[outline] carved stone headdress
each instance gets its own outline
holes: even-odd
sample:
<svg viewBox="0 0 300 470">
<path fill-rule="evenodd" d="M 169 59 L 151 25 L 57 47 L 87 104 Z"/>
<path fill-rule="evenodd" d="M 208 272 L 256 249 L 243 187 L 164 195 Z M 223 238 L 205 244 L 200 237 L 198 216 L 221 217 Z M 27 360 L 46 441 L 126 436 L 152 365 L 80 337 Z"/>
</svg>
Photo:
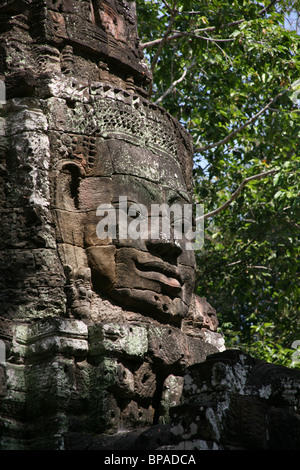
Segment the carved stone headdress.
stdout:
<svg viewBox="0 0 300 470">
<path fill-rule="evenodd" d="M 157 155 L 170 166 L 179 164 L 188 192 L 191 193 L 192 187 L 192 144 L 190 136 L 180 124 L 168 113 L 162 108 L 157 106 L 135 93 L 101 82 L 90 82 L 62 76 L 58 78 L 52 77 L 47 83 L 47 87 L 52 96 L 59 99 L 48 102 L 45 111 L 48 116 L 50 128 L 66 132 L 70 135 L 79 135 L 86 136 L 86 157 L 84 161 L 84 171 L 86 175 L 92 174 L 95 161 L 95 152 L 93 148 L 94 139 L 98 137 L 105 139 L 119 139 L 133 145 L 152 152 Z"/>
</svg>

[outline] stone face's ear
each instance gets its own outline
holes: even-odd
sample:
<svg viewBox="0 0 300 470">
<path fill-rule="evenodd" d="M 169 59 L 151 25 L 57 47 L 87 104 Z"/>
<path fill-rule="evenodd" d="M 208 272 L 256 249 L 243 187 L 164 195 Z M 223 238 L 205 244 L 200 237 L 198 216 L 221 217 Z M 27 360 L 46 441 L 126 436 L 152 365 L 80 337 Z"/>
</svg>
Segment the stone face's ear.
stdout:
<svg viewBox="0 0 300 470">
<path fill-rule="evenodd" d="M 55 169 L 52 175 L 53 193 L 52 211 L 56 230 L 56 236 L 57 244 L 61 260 L 63 265 L 70 265 L 72 269 L 76 269 L 80 267 L 88 267 L 84 247 L 84 230 L 86 213 L 80 209 L 79 195 L 80 189 L 80 184 L 85 175 L 82 167 L 75 162 L 71 161 L 60 162 L 59 167 Z"/>
<path fill-rule="evenodd" d="M 80 185 L 85 175 L 82 167 L 72 161 L 60 162 L 60 167 L 56 170 L 53 183 L 54 189 L 53 208 L 53 212 L 56 222 L 56 226 L 58 247 L 62 264 L 63 264 L 66 278 L 65 291 L 67 299 L 67 314 L 77 319 L 90 318 L 90 309 L 92 297 L 91 271 L 88 264 L 84 248 L 84 231 L 86 215 L 85 210 L 80 207 Z"/>
<path fill-rule="evenodd" d="M 54 203 L 55 209 L 65 210 L 70 211 L 75 211 L 79 210 L 79 190 L 81 178 L 84 177 L 84 170 L 77 163 L 70 161 L 61 163 L 61 169 L 56 171 L 54 178 Z"/>
</svg>

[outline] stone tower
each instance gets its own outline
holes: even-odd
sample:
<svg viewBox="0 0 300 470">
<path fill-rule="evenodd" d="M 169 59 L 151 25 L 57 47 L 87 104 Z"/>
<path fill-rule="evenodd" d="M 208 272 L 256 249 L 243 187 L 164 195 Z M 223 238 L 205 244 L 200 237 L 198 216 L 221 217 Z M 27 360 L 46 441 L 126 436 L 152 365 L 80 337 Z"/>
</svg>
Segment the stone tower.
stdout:
<svg viewBox="0 0 300 470">
<path fill-rule="evenodd" d="M 300 449 L 300 375 L 298 371 L 258 361 L 239 351 L 225 350 L 222 336 L 217 332 L 218 322 L 215 310 L 203 299 L 194 295 L 195 260 L 188 236 L 177 237 L 179 219 L 167 213 L 170 231 L 166 234 L 163 213 L 152 213 L 153 207 L 182 209 L 191 205 L 193 148 L 189 135 L 171 115 L 148 100 L 146 90 L 152 79 L 139 48 L 134 2 L 128 0 L 1 0 L 0 5 L 0 226 L 0 450 L 119 449 Z M 157 222 L 155 236 L 148 228 Z"/>
<path fill-rule="evenodd" d="M 0 339 L 5 351 L 5 360 L 0 365 L 0 448 L 5 449 L 54 449 L 77 448 L 78 436 L 88 441 L 95 435 L 107 435 L 169 422 L 169 407 L 179 403 L 186 366 L 203 362 L 208 354 L 224 350 L 223 338 L 218 334 L 216 313 L 206 301 L 193 295 L 195 271 L 194 253 L 172 234 L 168 237 L 137 239 L 120 237 L 120 227 L 116 221 L 114 236 L 102 238 L 97 231 L 101 217 L 98 206 L 105 204 L 117 214 L 121 214 L 120 196 L 130 204 L 150 208 L 152 204 L 191 204 L 192 148 L 190 137 L 173 117 L 146 99 L 146 88 L 152 79 L 139 48 L 134 2 L 122 0 L 7 0 L 0 3 L 0 80 L 5 85 L 6 101 L 0 108 L 1 232 L 0 270 L 1 286 Z M 135 219 L 126 211 L 127 223 Z"/>
</svg>

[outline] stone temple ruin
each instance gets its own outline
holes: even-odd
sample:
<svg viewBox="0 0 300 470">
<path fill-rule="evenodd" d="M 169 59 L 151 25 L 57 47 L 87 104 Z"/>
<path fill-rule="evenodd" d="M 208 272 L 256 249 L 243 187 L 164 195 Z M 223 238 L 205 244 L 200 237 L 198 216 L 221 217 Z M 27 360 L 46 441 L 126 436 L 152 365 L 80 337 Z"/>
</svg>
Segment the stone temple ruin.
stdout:
<svg viewBox="0 0 300 470">
<path fill-rule="evenodd" d="M 171 115 L 148 100 L 146 89 L 152 79 L 139 47 L 134 1 L 127 0 L 1 0 L 0 5 L 0 80 L 5 83 L 6 101 L 0 108 L 1 247 L 0 252 L 1 292 L 0 339 L 5 351 L 5 360 L 0 358 L 0 446 L 2 450 L 183 449 L 300 449 L 300 372 L 261 362 L 237 350 L 226 350 L 223 337 L 217 332 L 218 322 L 216 312 L 205 300 L 194 295 L 195 265 L 194 253 L 172 235 L 167 239 L 122 239 L 116 226 L 116 237 L 101 239 L 95 231 L 100 219 L 97 209 L 100 204 L 109 204 L 118 214 L 121 195 L 148 208 L 153 204 L 191 204 L 193 150 L 190 136 Z"/>
</svg>

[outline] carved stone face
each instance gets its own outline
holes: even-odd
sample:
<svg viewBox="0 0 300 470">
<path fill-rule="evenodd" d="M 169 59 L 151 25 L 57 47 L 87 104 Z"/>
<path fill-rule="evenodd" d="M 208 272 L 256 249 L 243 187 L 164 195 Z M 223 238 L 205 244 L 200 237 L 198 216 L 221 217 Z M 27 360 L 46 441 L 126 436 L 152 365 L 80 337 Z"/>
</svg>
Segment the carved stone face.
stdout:
<svg viewBox="0 0 300 470">
<path fill-rule="evenodd" d="M 164 112 L 135 95 L 101 83 L 90 85 L 76 82 L 77 101 L 68 107 L 62 99 L 51 100 L 49 104 L 49 126 L 56 130 L 50 133 L 53 166 L 54 196 L 52 204 L 57 235 L 57 243 L 62 263 L 69 266 L 74 273 L 80 268 L 91 268 L 93 290 L 99 295 L 115 301 L 126 310 L 135 311 L 157 319 L 162 322 L 177 324 L 187 314 L 194 287 L 195 273 L 195 262 L 193 250 L 187 250 L 185 235 L 182 227 L 178 238 L 178 218 L 183 224 L 184 204 L 191 209 L 191 201 L 189 192 L 192 154 L 186 138 L 177 124 Z M 99 236 L 99 227 L 110 212 L 114 218 L 110 236 Z M 153 212 L 153 205 L 169 210 L 175 207 L 181 209 L 179 214 L 170 212 L 171 220 Z M 170 233 L 166 232 L 163 221 L 169 222 Z M 128 233 L 124 234 L 124 218 Z M 133 234 L 131 230 L 135 225 L 137 231 Z M 134 206 L 138 211 L 128 211 Z M 102 211 L 104 204 L 109 211 Z M 136 237 L 142 227 L 143 233 Z M 75 84 L 67 82 L 69 87 Z M 173 228 L 177 229 L 175 237 Z"/>
<path fill-rule="evenodd" d="M 105 140 L 98 145 L 98 159 L 89 176 L 81 179 L 78 191 L 78 204 L 80 209 L 85 211 L 85 218 L 81 228 L 84 233 L 84 245 L 91 270 L 94 290 L 106 293 L 126 308 L 137 310 L 141 313 L 150 314 L 161 321 L 177 323 L 187 312 L 194 286 L 194 252 L 186 249 L 186 240 L 183 232 L 181 241 L 174 236 L 174 219 L 172 210 L 164 220 L 170 223 L 170 233 L 164 230 L 161 213 L 155 212 L 154 208 L 161 204 L 166 208 L 174 207 L 182 208 L 182 212 L 175 212 L 175 217 L 183 213 L 183 206 L 190 204 L 179 164 L 154 153 L 119 140 Z M 110 237 L 98 237 L 96 230 L 99 224 L 112 220 L 112 232 Z M 103 208 L 103 204 L 109 204 L 111 219 L 107 218 L 109 212 L 99 210 L 99 206 Z M 129 236 L 124 238 L 124 223 Z"/>
</svg>

